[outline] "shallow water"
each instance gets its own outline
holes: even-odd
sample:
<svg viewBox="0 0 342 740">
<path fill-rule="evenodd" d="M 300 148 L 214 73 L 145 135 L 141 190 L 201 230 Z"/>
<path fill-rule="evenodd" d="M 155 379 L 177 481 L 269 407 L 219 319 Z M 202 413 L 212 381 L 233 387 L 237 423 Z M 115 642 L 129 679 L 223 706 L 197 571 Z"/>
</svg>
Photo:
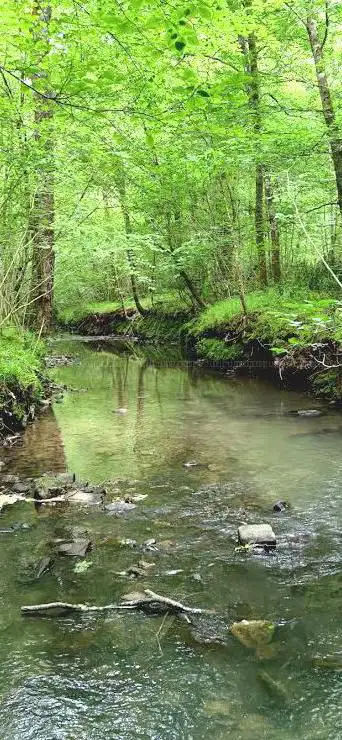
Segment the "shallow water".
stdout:
<svg viewBox="0 0 342 740">
<path fill-rule="evenodd" d="M 342 665 L 342 623 L 341 447 L 342 417 L 333 411 L 318 418 L 293 418 L 287 411 L 312 407 L 312 400 L 253 380 L 233 380 L 177 362 L 151 364 L 145 358 L 115 354 L 115 348 L 69 342 L 54 349 L 78 354 L 79 364 L 53 371 L 57 380 L 73 388 L 59 404 L 28 429 L 22 446 L 7 452 L 7 471 L 29 476 L 49 470 L 75 472 L 80 479 L 95 482 L 116 480 L 117 493 L 148 494 L 126 518 L 116 518 L 96 508 L 59 507 L 37 511 L 30 503 L 14 505 L 1 514 L 1 528 L 18 521 L 30 524 L 30 529 L 0 535 L 0 599 L 0 739 L 93 740 L 107 739 L 200 740 L 317 739 L 342 740 L 342 672 L 313 665 L 313 658 L 336 654 Z M 118 600 L 124 592 L 148 588 L 192 605 L 215 609 L 218 617 L 192 634 L 188 626 L 175 620 L 133 614 L 46 619 L 21 619 L 19 605 L 59 600 L 104 604 Z M 57 559 L 53 569 L 35 581 L 32 566 L 53 547 L 52 540 L 86 530 L 96 546 L 86 557 L 89 569 L 78 573 L 74 558 Z M 280 623 L 270 654 L 256 654 L 225 635 L 225 624 L 239 618 L 267 618 Z M 242 522 L 271 522 L 279 542 L 275 557 L 235 552 L 237 526 Z M 132 581 L 120 574 L 142 557 L 154 565 L 147 577 Z M 282 684 L 288 701 L 271 694 L 260 677 L 260 669 Z M 293 508 L 281 516 L 272 513 L 273 502 L 285 498 Z M 159 550 L 143 552 L 142 543 L 149 538 L 156 538 Z M 204 644 L 215 632 L 226 644 Z M 119 546 L 120 539 L 136 539 L 138 547 Z M 197 461 L 198 467 L 184 468 L 188 461 Z"/>
</svg>

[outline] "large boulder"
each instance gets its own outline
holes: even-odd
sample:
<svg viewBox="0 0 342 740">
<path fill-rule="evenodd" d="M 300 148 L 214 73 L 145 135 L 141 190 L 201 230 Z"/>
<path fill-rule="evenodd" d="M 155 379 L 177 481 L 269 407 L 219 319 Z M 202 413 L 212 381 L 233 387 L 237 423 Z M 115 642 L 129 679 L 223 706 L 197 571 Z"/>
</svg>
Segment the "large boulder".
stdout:
<svg viewBox="0 0 342 740">
<path fill-rule="evenodd" d="M 243 524 L 238 529 L 238 537 L 240 545 L 256 545 L 267 546 L 271 548 L 276 548 L 276 537 L 270 525 L 268 524 L 257 524 L 253 525 Z"/>
</svg>

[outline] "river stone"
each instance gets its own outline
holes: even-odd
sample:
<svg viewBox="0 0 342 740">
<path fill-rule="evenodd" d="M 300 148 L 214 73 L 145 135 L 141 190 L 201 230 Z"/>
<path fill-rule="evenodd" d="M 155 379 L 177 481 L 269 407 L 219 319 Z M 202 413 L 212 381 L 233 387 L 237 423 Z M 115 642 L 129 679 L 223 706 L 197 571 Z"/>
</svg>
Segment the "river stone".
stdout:
<svg viewBox="0 0 342 740">
<path fill-rule="evenodd" d="M 106 505 L 105 509 L 108 513 L 118 515 L 118 516 L 123 515 L 131 511 L 136 508 L 136 505 L 123 500 L 121 501 L 116 501 Z"/>
<path fill-rule="evenodd" d="M 233 623 L 229 628 L 234 637 L 240 641 L 246 648 L 258 648 L 271 642 L 273 638 L 276 627 L 272 622 L 265 620 L 241 620 L 243 621 Z"/>
<path fill-rule="evenodd" d="M 63 474 L 46 474 L 34 482 L 34 493 L 35 497 L 44 500 L 57 497 L 66 491 L 74 482 L 74 475 Z"/>
<path fill-rule="evenodd" d="M 13 491 L 17 493 L 26 493 L 30 491 L 30 485 L 29 483 L 21 482 L 19 481 L 13 485 Z"/>
<path fill-rule="evenodd" d="M 70 503 L 74 503 L 86 505 L 99 505 L 103 503 L 103 494 L 91 489 L 87 490 L 78 490 L 72 491 L 67 494 L 67 499 Z"/>
<path fill-rule="evenodd" d="M 9 505 L 13 505 L 19 501 L 24 501 L 23 497 L 19 494 L 0 494 L 0 512 L 1 512 L 3 508 Z"/>
<path fill-rule="evenodd" d="M 268 524 L 251 525 L 245 524 L 238 527 L 238 538 L 241 545 L 255 544 L 260 545 L 266 545 L 275 548 L 276 546 L 276 537 L 270 525 Z"/>
<path fill-rule="evenodd" d="M 273 506 L 273 511 L 277 513 L 280 513 L 288 509 L 290 507 L 289 506 L 288 502 L 284 501 L 277 501 Z"/>
<path fill-rule="evenodd" d="M 260 670 L 257 674 L 257 678 L 266 690 L 271 697 L 279 701 L 284 704 L 288 703 L 289 697 L 287 692 L 285 688 L 279 681 L 274 679 L 268 672 L 264 670 Z"/>
<path fill-rule="evenodd" d="M 86 553 L 91 549 L 92 544 L 89 539 L 77 539 L 70 543 L 64 543 L 58 546 L 58 553 L 62 555 L 66 555 L 78 557 L 85 557 Z"/>
<path fill-rule="evenodd" d="M 11 485 L 19 482 L 19 476 L 18 476 L 14 474 L 5 474 L 7 475 L 3 475 L 1 479 L 1 483 Z"/>
<path fill-rule="evenodd" d="M 306 410 L 298 410 L 297 412 L 298 416 L 307 417 L 318 417 L 322 415 L 323 415 L 323 411 L 316 409 L 310 409 Z"/>
<path fill-rule="evenodd" d="M 146 601 L 147 602 L 151 600 L 144 592 L 131 592 L 121 596 L 121 601 L 127 602 L 138 603 Z"/>
</svg>

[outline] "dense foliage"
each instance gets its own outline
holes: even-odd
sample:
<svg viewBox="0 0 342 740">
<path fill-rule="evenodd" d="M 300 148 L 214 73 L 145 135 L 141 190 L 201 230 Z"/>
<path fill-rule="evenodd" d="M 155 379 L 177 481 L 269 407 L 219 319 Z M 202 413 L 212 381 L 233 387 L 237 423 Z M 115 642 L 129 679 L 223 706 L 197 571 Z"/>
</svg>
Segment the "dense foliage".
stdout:
<svg viewBox="0 0 342 740">
<path fill-rule="evenodd" d="M 50 325 L 52 288 L 57 308 L 97 301 L 115 301 L 125 306 L 132 298 L 141 312 L 161 295 L 172 292 L 194 307 L 239 294 L 269 285 L 295 284 L 323 292 L 340 291 L 342 181 L 341 80 L 338 74 L 341 45 L 342 8 L 338 0 L 196 0 L 186 3 L 182 0 L 76 1 L 5 0 L 1 8 L 0 102 L 2 124 L 0 158 L 0 242 L 1 322 L 24 321 L 45 329 Z"/>
</svg>

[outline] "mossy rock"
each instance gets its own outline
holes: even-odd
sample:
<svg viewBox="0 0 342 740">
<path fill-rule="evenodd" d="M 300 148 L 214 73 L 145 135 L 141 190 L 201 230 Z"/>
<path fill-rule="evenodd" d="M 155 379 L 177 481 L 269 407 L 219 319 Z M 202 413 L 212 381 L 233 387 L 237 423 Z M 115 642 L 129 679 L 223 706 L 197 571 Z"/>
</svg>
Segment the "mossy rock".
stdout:
<svg viewBox="0 0 342 740">
<path fill-rule="evenodd" d="M 276 628 L 275 624 L 266 620 L 241 620 L 243 621 L 234 623 L 229 627 L 230 631 L 236 639 L 247 648 L 258 649 L 270 643 L 273 639 Z"/>
</svg>

